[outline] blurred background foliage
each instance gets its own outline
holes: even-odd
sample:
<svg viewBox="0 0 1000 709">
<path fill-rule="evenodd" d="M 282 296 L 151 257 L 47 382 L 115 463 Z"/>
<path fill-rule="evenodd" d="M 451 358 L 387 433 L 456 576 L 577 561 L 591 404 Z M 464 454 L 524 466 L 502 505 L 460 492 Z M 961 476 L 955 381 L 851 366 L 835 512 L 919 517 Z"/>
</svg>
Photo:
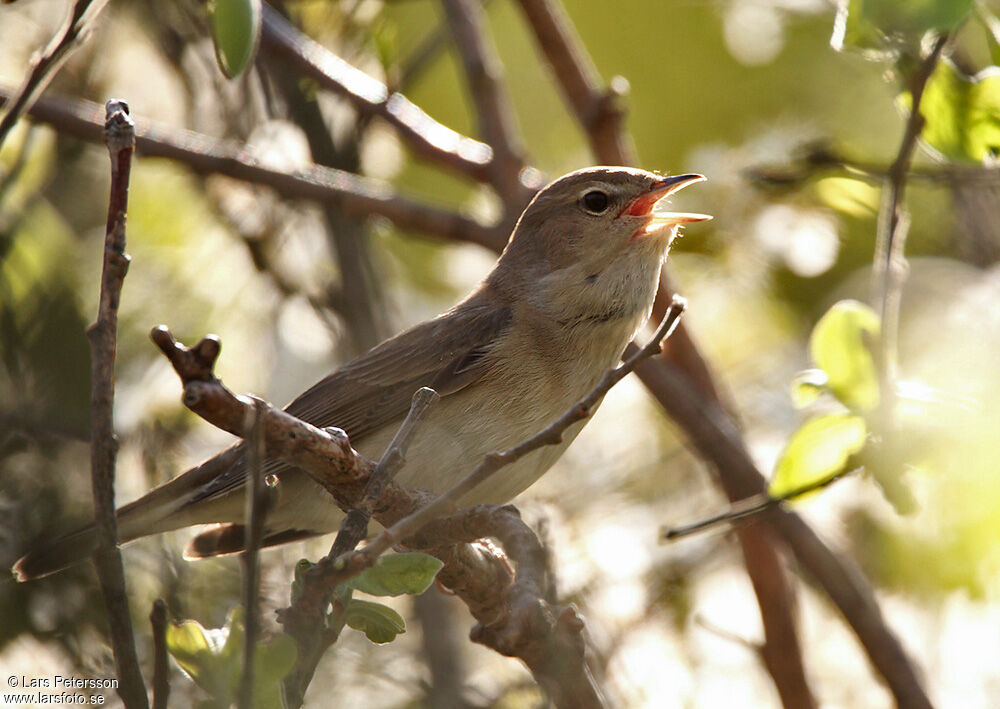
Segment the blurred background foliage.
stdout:
<svg viewBox="0 0 1000 709">
<path fill-rule="evenodd" d="M 804 417 L 788 395 L 794 372 L 809 366 L 808 333 L 825 310 L 843 297 L 867 300 L 880 187 L 847 171 L 802 169 L 804 156 L 823 150 L 885 168 L 895 156 L 904 122 L 898 77 L 869 51 L 831 50 L 835 10 L 824 0 L 669 0 L 631 4 L 566 0 L 566 8 L 605 79 L 629 82 L 629 126 L 644 168 L 707 174 L 709 182 L 683 194 L 683 209 L 713 213 L 716 221 L 691 229 L 670 255 L 675 282 L 691 303 L 686 322 L 704 346 L 740 413 L 753 453 L 767 471 Z M 265 189 L 188 171 L 183 165 L 140 157 L 133 169 L 128 236 L 132 262 L 123 297 L 118 363 L 119 499 L 126 502 L 229 442 L 181 408 L 177 380 L 146 337 L 162 321 L 187 342 L 214 331 L 224 342 L 218 373 L 234 391 L 253 391 L 281 404 L 373 341 L 446 308 L 488 271 L 495 257 L 482 249 L 400 232 L 384 220 L 335 222 L 318 205 L 283 201 Z M 943 706 L 988 707 L 995 701 L 1000 547 L 1000 411 L 1000 269 L 1000 195 L 996 182 L 913 179 L 907 195 L 912 214 L 900 347 L 901 379 L 920 383 L 906 458 L 921 463 L 905 474 L 918 510 L 900 517 L 867 478 L 849 478 L 798 507 L 835 545 L 848 548 L 876 585 L 890 622 L 925 671 L 931 695 Z M 624 706 L 775 706 L 777 698 L 749 643 L 760 637 L 759 615 L 739 558 L 724 531 L 658 546 L 657 529 L 718 511 L 723 501 L 672 426 L 636 381 L 616 387 L 575 446 L 518 504 L 551 545 L 561 599 L 582 607 L 609 687 Z M 0 558 L 12 563 L 34 538 L 88 516 L 90 502 L 87 445 L 89 358 L 83 331 L 94 316 L 108 182 L 106 152 L 25 119 L 0 150 Z M 320 108 L 336 165 L 393 181 L 400 190 L 486 219 L 497 214 L 497 200 L 485 190 L 415 160 L 384 124 L 356 122 L 349 106 L 263 63 L 231 83 L 217 72 L 204 5 L 182 1 L 111 3 L 90 39 L 59 73 L 47 94 L 92 99 L 125 98 L 138 117 L 248 143 L 260 161 L 285 167 L 305 164 L 318 147 L 296 124 Z M 410 97 L 437 120 L 469 135 L 476 131 L 463 73 L 446 39 L 417 66 L 411 61 L 442 28 L 443 12 L 432 0 L 295 0 L 279 4 L 313 38 Z M 462 640 L 472 619 L 448 599 L 415 615 L 400 601 L 411 630 L 390 647 L 374 647 L 360 635 L 345 637 L 320 668 L 311 697 L 337 696 L 341 706 L 433 706 L 419 617 L 459 639 L 456 677 L 470 706 L 534 706 L 540 698 L 522 667 Z M 0 583 L 0 668 L 9 673 L 46 671 L 109 676 L 112 668 L 93 570 L 84 564 L 36 583 Z M 568 114 L 512 2 L 491 0 L 487 9 L 531 162 L 550 177 L 590 163 L 585 141 Z M 125 556 L 143 657 L 150 653 L 145 618 L 153 598 L 165 597 L 173 614 L 219 628 L 239 598 L 239 566 L 235 558 L 189 564 L 180 560 L 184 532 L 130 544 Z M 801 612 L 807 666 L 824 706 L 879 707 L 889 702 L 852 637 L 823 599 L 804 588 Z M 0 10 L 0 82 L 12 89 L 62 20 L 67 3 L 21 0 Z M 321 543 L 269 552 L 264 556 L 265 608 L 285 606 L 294 561 L 326 551 Z M 957 68 L 969 76 L 995 62 L 997 43 L 986 22 L 970 21 L 959 32 Z M 352 287 L 362 282 L 373 314 L 359 316 Z M 938 168 L 941 147 L 919 154 L 917 170 Z M 192 684 L 175 679 L 175 697 L 200 697 Z M 347 258 L 340 237 L 365 246 Z"/>
</svg>

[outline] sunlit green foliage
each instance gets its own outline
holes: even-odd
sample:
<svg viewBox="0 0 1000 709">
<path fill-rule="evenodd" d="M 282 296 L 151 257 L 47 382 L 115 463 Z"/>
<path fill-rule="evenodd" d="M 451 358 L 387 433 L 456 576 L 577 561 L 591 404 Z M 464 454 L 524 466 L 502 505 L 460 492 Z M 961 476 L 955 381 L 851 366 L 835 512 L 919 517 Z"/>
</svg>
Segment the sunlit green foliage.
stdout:
<svg viewBox="0 0 1000 709">
<path fill-rule="evenodd" d="M 167 649 L 184 671 L 211 698 L 198 704 L 198 709 L 224 709 L 230 707 L 237 697 L 243 671 L 244 615 L 242 607 L 234 607 L 228 615 L 224 627 L 210 630 L 193 620 L 168 625 L 166 635 Z M 297 654 L 295 643 L 288 635 L 278 635 L 267 641 L 256 644 L 254 662 L 254 709 L 280 709 L 283 705 L 281 699 L 281 681 L 294 665 Z"/>
<path fill-rule="evenodd" d="M 260 32 L 261 14 L 261 0 L 213 0 L 210 5 L 211 11 L 212 34 L 219 67 L 228 78 L 235 78 L 243 72 L 252 60 L 256 52 Z"/>
</svg>

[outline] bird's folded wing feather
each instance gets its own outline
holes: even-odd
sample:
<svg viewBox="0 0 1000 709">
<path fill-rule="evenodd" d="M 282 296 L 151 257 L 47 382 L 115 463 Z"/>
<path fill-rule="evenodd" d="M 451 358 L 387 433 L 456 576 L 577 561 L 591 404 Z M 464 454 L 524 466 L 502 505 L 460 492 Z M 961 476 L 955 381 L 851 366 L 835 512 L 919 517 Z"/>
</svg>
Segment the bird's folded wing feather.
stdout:
<svg viewBox="0 0 1000 709">
<path fill-rule="evenodd" d="M 423 386 L 432 387 L 443 397 L 459 391 L 477 380 L 490 366 L 489 354 L 497 340 L 510 324 L 511 314 L 508 309 L 481 305 L 470 299 L 449 312 L 406 331 L 372 349 L 314 385 L 285 408 L 287 412 L 318 427 L 334 426 L 343 429 L 354 443 L 385 426 L 400 422 L 408 411 L 414 391 Z M 188 504 L 226 493 L 243 484 L 245 477 L 245 466 L 241 455 L 240 460 L 202 489 Z M 266 465 L 266 472 L 276 472 L 285 466 L 278 460 Z"/>
</svg>

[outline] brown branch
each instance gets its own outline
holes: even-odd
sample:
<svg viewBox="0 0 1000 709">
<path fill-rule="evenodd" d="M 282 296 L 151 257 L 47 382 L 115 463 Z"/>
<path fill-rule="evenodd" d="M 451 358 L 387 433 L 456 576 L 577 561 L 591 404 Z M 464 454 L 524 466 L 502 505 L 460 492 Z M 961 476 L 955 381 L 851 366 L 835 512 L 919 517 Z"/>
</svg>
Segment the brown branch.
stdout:
<svg viewBox="0 0 1000 709">
<path fill-rule="evenodd" d="M 362 114 L 379 116 L 392 125 L 403 140 L 418 156 L 457 171 L 482 183 L 489 179 L 494 153 L 488 145 L 462 135 L 437 122 L 400 93 L 389 91 L 385 84 L 364 73 L 303 34 L 277 12 L 265 4 L 262 15 L 261 48 L 317 82 L 321 86 L 348 100 Z"/>
<path fill-rule="evenodd" d="M 130 259 L 125 252 L 125 225 L 131 160 L 134 149 L 134 128 L 124 102 L 112 100 L 107 103 L 106 140 L 111 159 L 111 185 L 97 321 L 86 331 L 92 352 L 91 427 L 91 461 L 97 547 L 94 559 L 107 612 L 116 669 L 120 684 L 118 692 L 127 708 L 146 709 L 148 702 L 135 648 L 121 556 L 119 551 L 114 498 L 114 481 L 118 441 L 113 429 L 114 375 L 118 311 L 123 283 Z"/>
<path fill-rule="evenodd" d="M 401 540 L 410 548 L 425 548 L 446 563 L 438 577 L 459 595 L 483 628 L 475 631 L 477 638 L 495 649 L 521 658 L 564 707 L 598 708 L 604 706 L 598 690 L 583 667 L 582 624 L 572 611 L 550 607 L 544 600 L 545 581 L 537 575 L 539 566 L 544 570 L 544 553 L 513 507 L 478 506 L 428 523 L 415 538 Z M 269 457 L 279 458 L 306 471 L 331 493 L 345 511 L 358 504 L 375 464 L 353 451 L 344 433 L 335 428 L 323 431 L 267 405 L 260 422 Z M 155 329 L 151 336 L 171 362 L 184 384 L 184 405 L 211 423 L 238 436 L 243 433 L 240 423 L 252 403 L 229 392 L 211 371 L 220 349 L 217 339 L 206 338 L 190 350 L 175 341 L 165 327 Z M 388 480 L 374 510 L 375 519 L 388 527 L 432 500 L 428 494 L 407 490 Z M 343 555 L 311 577 L 310 583 L 322 582 L 330 589 L 378 560 L 367 548 Z M 466 542 L 492 535 L 509 544 L 509 555 L 520 570 L 512 585 L 510 566 L 501 552 L 487 544 Z M 298 604 L 278 615 L 285 627 L 316 616 L 317 608 L 307 609 Z"/>
<path fill-rule="evenodd" d="M 141 154 L 175 160 L 202 174 L 221 174 L 250 183 L 266 186 L 289 198 L 336 203 L 346 215 L 361 216 L 377 215 L 387 218 L 403 229 L 410 229 L 441 237 L 478 244 L 496 251 L 502 250 L 509 233 L 501 227 L 484 225 L 448 210 L 420 203 L 400 195 L 386 182 L 316 165 L 293 173 L 262 166 L 236 144 L 138 119 L 136 131 L 136 147 Z M 62 133 L 93 142 L 101 140 L 102 123 L 97 117 L 99 110 L 96 104 L 84 100 L 62 101 L 39 99 L 28 112 L 33 118 L 52 125 Z M 0 103 L 10 95 L 0 88 Z"/>
<path fill-rule="evenodd" d="M 623 127 L 625 112 L 619 99 L 627 92 L 627 81 L 617 78 L 605 89 L 594 64 L 585 49 L 563 7 L 555 0 L 519 0 L 519 4 L 534 35 L 539 48 L 544 54 L 566 101 L 584 130 L 593 153 L 600 161 L 610 165 L 629 165 L 635 163 L 635 149 Z"/>
<path fill-rule="evenodd" d="M 497 190 L 505 209 L 505 222 L 512 226 L 535 191 L 521 182 L 521 175 L 525 162 L 510 99 L 503 82 L 502 66 L 495 48 L 488 36 L 484 10 L 479 0 L 443 0 L 444 8 L 468 82 L 470 92 L 478 120 L 479 133 L 494 151 L 489 173 L 491 185 Z"/>
<path fill-rule="evenodd" d="M 154 657 L 153 662 L 153 673 L 152 688 L 153 696 L 152 709 L 167 709 L 170 691 L 169 674 L 169 664 L 166 640 L 167 612 L 167 605 L 163 599 L 158 599 L 153 603 L 149 618 L 152 630 L 152 640 Z"/>
<path fill-rule="evenodd" d="M 920 103 L 926 86 L 950 37 L 946 34 L 936 40 L 931 51 L 909 78 L 909 88 L 912 103 L 910 113 L 896 158 L 890 166 L 884 184 L 881 207 L 878 221 L 873 274 L 873 293 L 877 293 L 880 306 L 881 330 L 878 361 L 880 390 L 878 413 L 879 426 L 883 434 L 894 428 L 895 388 L 897 361 L 897 344 L 902 288 L 906 272 L 905 243 L 909 225 L 909 218 L 905 205 L 905 192 L 908 174 L 925 120 L 920 111 Z"/>
<path fill-rule="evenodd" d="M 325 609 L 330 602 L 336 584 L 328 584 L 323 581 L 338 572 L 337 564 L 342 555 L 353 550 L 367 536 L 368 524 L 375 505 L 385 489 L 405 463 L 405 455 L 413 436 L 430 409 L 441 397 L 432 389 L 423 387 L 414 394 L 409 412 L 369 477 L 360 499 L 351 508 L 341 523 L 331 551 L 307 576 L 299 595 L 293 602 L 292 607 L 283 613 L 283 623 L 287 633 L 295 639 L 299 650 L 296 665 L 284 681 L 287 699 L 290 707 L 301 707 L 307 687 L 324 652 L 338 639 L 340 628 L 330 629 L 326 621 Z"/>
<path fill-rule="evenodd" d="M 47 85 L 74 48 L 84 39 L 93 21 L 107 3 L 107 0 L 76 0 L 70 9 L 69 15 L 59 32 L 38 57 L 32 60 L 32 65 L 16 94 L 9 104 L 9 108 L 0 122 L 0 146 L 4 143 L 8 133 Z"/>
<path fill-rule="evenodd" d="M 264 448 L 261 432 L 261 420 L 267 404 L 255 397 L 252 408 L 248 410 L 244 423 L 245 438 L 247 445 L 247 474 L 248 482 L 245 492 L 245 549 L 241 558 L 244 576 L 243 582 L 244 632 L 242 672 L 239 685 L 237 705 L 239 709 L 251 709 L 254 701 L 255 666 L 254 661 L 260 625 L 259 591 L 260 579 L 259 554 L 267 509 L 268 495 L 263 478 Z"/>
</svg>

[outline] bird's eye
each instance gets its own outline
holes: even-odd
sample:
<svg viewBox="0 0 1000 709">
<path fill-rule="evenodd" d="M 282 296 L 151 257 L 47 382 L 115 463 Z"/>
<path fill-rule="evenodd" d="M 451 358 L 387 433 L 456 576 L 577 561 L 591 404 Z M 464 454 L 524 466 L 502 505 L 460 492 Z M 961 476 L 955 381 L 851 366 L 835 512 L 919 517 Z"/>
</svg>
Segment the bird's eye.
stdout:
<svg viewBox="0 0 1000 709">
<path fill-rule="evenodd" d="M 585 193 L 581 200 L 582 205 L 585 210 L 590 213 L 596 215 L 604 213 L 608 208 L 610 204 L 609 196 L 605 192 L 598 190 L 595 190 Z"/>
</svg>

